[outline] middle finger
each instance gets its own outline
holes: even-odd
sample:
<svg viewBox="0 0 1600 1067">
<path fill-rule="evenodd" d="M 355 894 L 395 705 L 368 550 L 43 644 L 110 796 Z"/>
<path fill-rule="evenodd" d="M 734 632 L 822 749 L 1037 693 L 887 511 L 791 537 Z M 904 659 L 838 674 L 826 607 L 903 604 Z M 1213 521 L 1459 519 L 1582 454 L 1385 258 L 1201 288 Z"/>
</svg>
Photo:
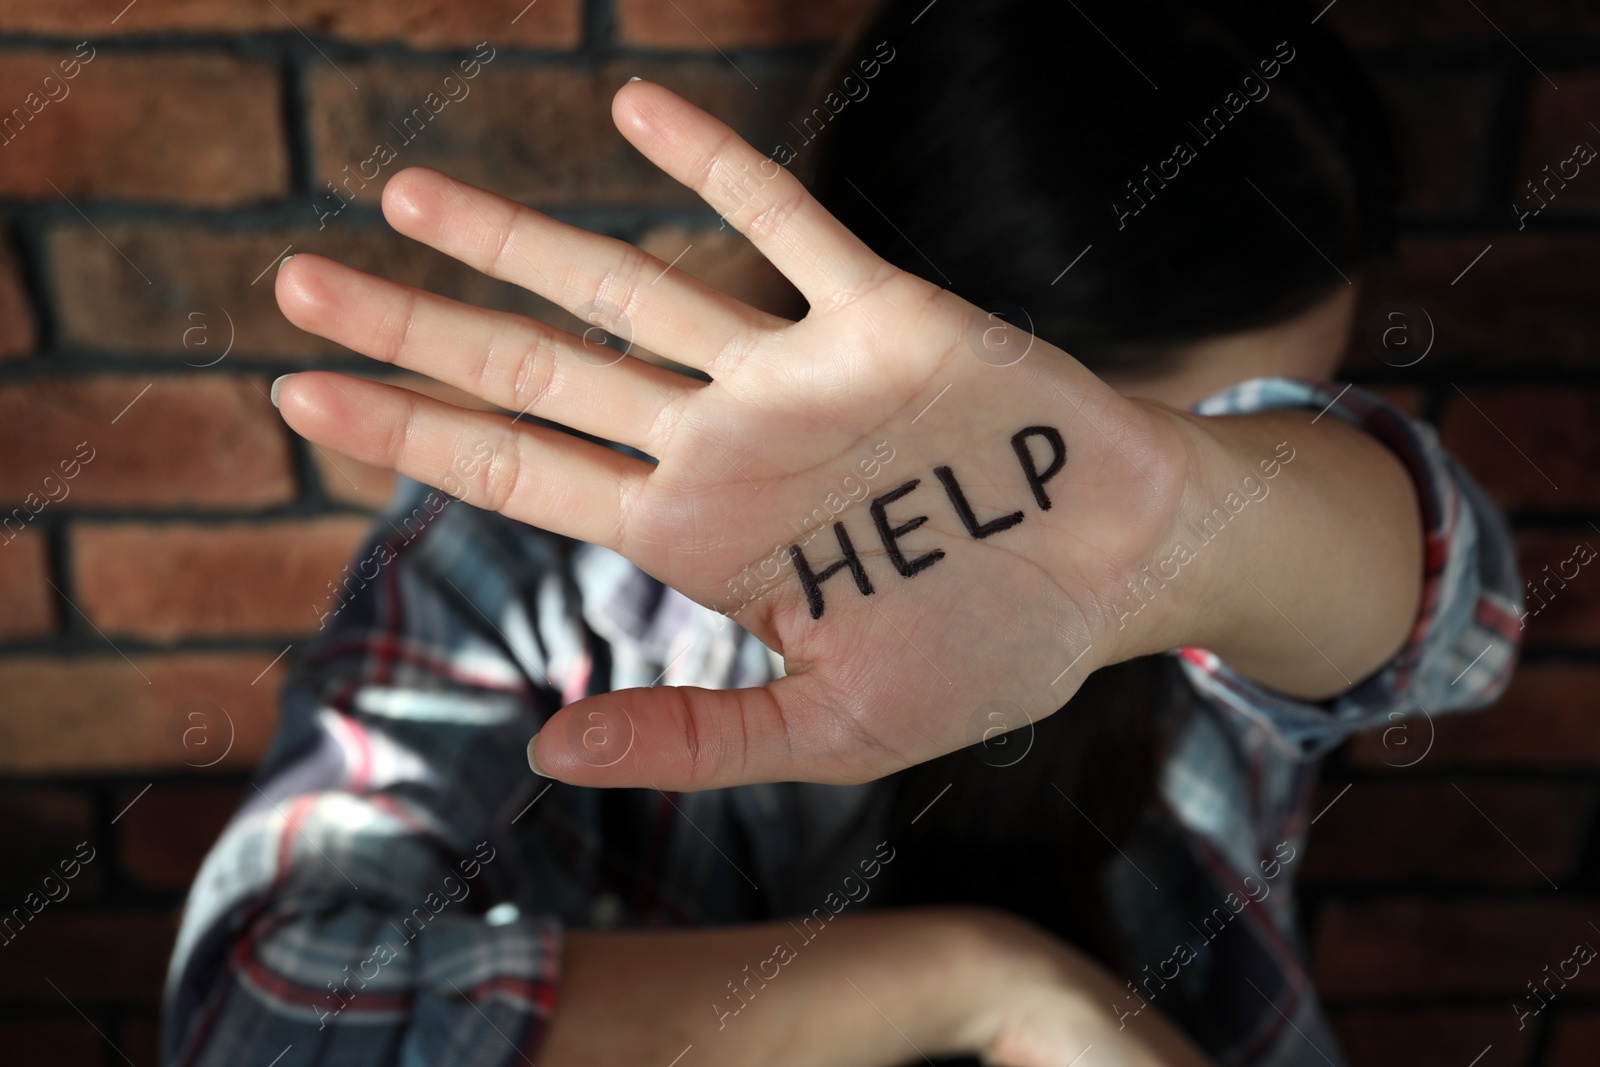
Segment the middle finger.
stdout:
<svg viewBox="0 0 1600 1067">
<path fill-rule="evenodd" d="M 746 352 L 759 333 L 791 325 L 788 321 L 753 308 L 625 243 L 558 221 L 508 199 L 458 182 L 434 170 L 413 167 L 391 178 L 383 193 L 384 214 L 394 229 L 493 277 L 536 292 L 581 318 L 618 334 L 627 334 L 649 349 L 682 364 L 716 374 L 720 356 Z"/>
</svg>

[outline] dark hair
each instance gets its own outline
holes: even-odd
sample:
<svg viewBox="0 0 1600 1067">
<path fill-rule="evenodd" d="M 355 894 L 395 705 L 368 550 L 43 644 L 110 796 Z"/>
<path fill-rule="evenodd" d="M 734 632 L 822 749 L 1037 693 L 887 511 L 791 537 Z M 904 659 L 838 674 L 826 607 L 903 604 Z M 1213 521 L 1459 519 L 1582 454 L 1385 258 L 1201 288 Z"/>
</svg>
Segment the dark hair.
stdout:
<svg viewBox="0 0 1600 1067">
<path fill-rule="evenodd" d="M 809 111 L 796 128 L 816 138 L 794 149 L 797 170 L 825 206 L 883 257 L 984 307 L 999 299 L 1021 306 L 1035 333 L 1099 371 L 1158 362 L 1171 346 L 1286 319 L 1311 306 L 1366 260 L 1392 247 L 1396 163 L 1381 108 L 1352 55 L 1298 3 L 1279 0 L 964 0 L 890 0 L 865 23 L 818 84 L 847 105 Z M 867 81 L 861 65 L 891 55 Z"/>
<path fill-rule="evenodd" d="M 1157 365 L 1174 345 L 1287 319 L 1319 301 L 1351 272 L 1392 245 L 1395 162 L 1381 110 L 1353 58 L 1298 2 L 1257 0 L 891 0 L 867 20 L 818 82 L 823 108 L 798 117 L 788 160 L 832 213 L 883 257 L 980 305 L 1005 300 L 1026 310 L 1033 331 L 1097 370 Z M 1152 656 L 1098 671 L 1061 711 L 1008 739 L 1032 749 L 1012 765 L 997 747 L 961 750 L 896 775 L 893 824 L 906 847 L 887 880 L 881 904 L 982 902 L 1026 916 L 1113 966 L 1124 965 L 1100 870 L 1152 811 L 1162 710 L 1178 682 L 1170 659 Z M 1190 145 L 1192 157 L 1166 168 L 1178 142 Z"/>
</svg>

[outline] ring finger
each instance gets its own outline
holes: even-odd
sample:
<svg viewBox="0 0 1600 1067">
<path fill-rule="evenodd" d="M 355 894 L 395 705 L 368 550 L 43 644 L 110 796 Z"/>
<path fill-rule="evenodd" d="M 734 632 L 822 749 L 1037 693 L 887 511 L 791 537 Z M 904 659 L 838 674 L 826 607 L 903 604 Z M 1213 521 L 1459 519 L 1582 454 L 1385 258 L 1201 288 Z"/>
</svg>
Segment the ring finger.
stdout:
<svg viewBox="0 0 1600 1067">
<path fill-rule="evenodd" d="M 478 308 L 382 279 L 319 256 L 299 254 L 284 264 L 276 279 L 276 295 L 284 313 L 295 325 L 374 359 L 428 375 L 511 411 L 546 418 L 577 430 L 659 455 L 661 413 L 705 386 L 701 382 L 523 316 Z"/>
</svg>

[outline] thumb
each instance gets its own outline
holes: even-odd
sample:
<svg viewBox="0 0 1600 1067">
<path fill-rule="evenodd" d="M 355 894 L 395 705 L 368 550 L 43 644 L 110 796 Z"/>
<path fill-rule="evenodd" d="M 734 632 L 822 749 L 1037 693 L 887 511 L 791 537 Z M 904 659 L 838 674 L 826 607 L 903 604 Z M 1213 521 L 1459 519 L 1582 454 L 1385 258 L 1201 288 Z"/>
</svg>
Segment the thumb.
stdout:
<svg viewBox="0 0 1600 1067">
<path fill-rule="evenodd" d="M 840 744 L 840 716 L 810 698 L 817 685 L 803 675 L 780 678 L 764 687 L 724 690 L 665 686 L 629 689 L 591 696 L 566 706 L 549 718 L 528 745 L 529 764 L 538 774 L 572 784 L 601 787 L 652 787 L 674 791 L 694 791 L 752 783 L 790 780 L 845 781 L 827 767 Z"/>
</svg>

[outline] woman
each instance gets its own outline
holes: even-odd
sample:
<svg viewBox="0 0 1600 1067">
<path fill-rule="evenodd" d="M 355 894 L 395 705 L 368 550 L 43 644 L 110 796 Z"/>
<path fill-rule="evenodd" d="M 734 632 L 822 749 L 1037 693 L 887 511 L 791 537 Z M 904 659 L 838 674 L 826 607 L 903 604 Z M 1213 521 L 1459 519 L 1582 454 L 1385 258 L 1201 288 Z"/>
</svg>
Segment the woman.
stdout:
<svg viewBox="0 0 1600 1067">
<path fill-rule="evenodd" d="M 1300 7 L 1237 2 L 1067 7 L 1015 0 L 890 3 L 857 35 L 789 141 L 766 157 L 660 85 L 629 84 L 613 104 L 618 127 L 653 163 L 697 191 L 792 284 L 809 310 L 744 305 L 640 253 L 424 170 L 403 171 L 385 189 L 384 214 L 400 232 L 530 289 L 673 362 L 652 363 L 514 316 L 468 308 L 304 255 L 279 270 L 279 304 L 299 327 L 474 392 L 515 418 L 459 409 L 391 387 L 313 371 L 275 382 L 274 399 L 298 433 L 410 477 L 321 610 L 326 634 L 293 673 L 258 788 L 211 853 L 192 892 L 169 983 L 167 1057 L 173 1063 L 585 1063 L 887 1063 L 967 1055 L 1003 1063 L 1281 1064 L 1339 1059 L 1305 976 L 1290 899 L 1318 757 L 1354 730 L 1491 702 L 1515 659 L 1519 588 L 1504 520 L 1423 426 L 1369 395 L 1327 382 L 1346 346 L 1359 268 L 1387 243 L 1388 160 L 1369 97 L 1347 58 Z M 812 172 L 813 198 L 784 165 Z"/>
</svg>

